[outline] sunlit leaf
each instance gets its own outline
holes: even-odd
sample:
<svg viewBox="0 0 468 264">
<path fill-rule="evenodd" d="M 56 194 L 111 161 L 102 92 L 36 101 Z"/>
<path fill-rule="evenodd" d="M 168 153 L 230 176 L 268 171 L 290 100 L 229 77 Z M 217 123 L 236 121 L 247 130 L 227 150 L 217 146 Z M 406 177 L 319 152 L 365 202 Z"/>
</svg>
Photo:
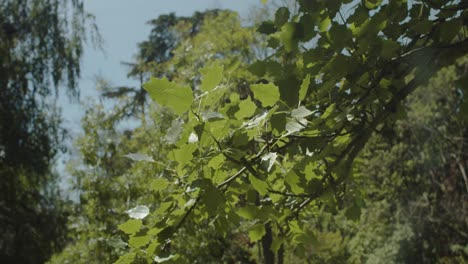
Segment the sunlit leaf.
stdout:
<svg viewBox="0 0 468 264">
<path fill-rule="evenodd" d="M 249 179 L 251 183 L 255 190 L 259 192 L 262 195 L 266 195 L 268 192 L 268 184 L 264 181 L 257 178 L 255 176 L 249 175 Z"/>
<path fill-rule="evenodd" d="M 219 169 L 221 165 L 225 160 L 226 159 L 224 155 L 222 154 L 218 154 L 220 155 L 217 155 L 210 160 L 207 166 L 215 170 Z"/>
<path fill-rule="evenodd" d="M 215 88 L 221 81 L 223 77 L 223 70 L 224 68 L 218 61 L 212 65 L 203 67 L 203 68 L 199 70 L 202 75 L 202 80 L 200 88 L 204 91 L 209 91 Z"/>
<path fill-rule="evenodd" d="M 267 172 L 269 172 L 276 161 L 277 155 L 277 153 L 273 152 L 271 152 L 261 158 L 262 162 L 266 163 L 266 168 Z"/>
<path fill-rule="evenodd" d="M 291 111 L 291 116 L 296 119 L 300 119 L 304 118 L 313 114 L 314 113 L 306 108 L 307 107 L 302 106 L 298 108 Z"/>
<path fill-rule="evenodd" d="M 266 231 L 264 225 L 260 224 L 257 224 L 255 225 L 249 229 L 249 237 L 251 242 L 255 242 L 261 239 L 266 233 Z"/>
<path fill-rule="evenodd" d="M 319 29 L 320 32 L 324 32 L 328 30 L 331 24 L 331 19 L 327 17 L 328 18 L 326 18 L 320 22 Z"/>
<path fill-rule="evenodd" d="M 266 118 L 268 114 L 269 113 L 265 112 L 262 114 L 258 115 L 252 119 L 248 121 L 243 123 L 243 127 L 244 127 L 247 129 L 251 129 L 257 127 L 262 124 L 263 124 L 263 122 Z"/>
<path fill-rule="evenodd" d="M 257 218 L 258 216 L 259 211 L 257 207 L 253 205 L 247 205 L 247 206 L 239 208 L 236 211 L 237 214 L 245 219 L 252 220 Z"/>
<path fill-rule="evenodd" d="M 302 186 L 301 187 L 300 177 L 292 170 L 286 175 L 285 180 L 285 181 L 289 186 L 291 190 L 294 194 L 303 194 L 304 192 L 304 190 Z"/>
<path fill-rule="evenodd" d="M 378 7 L 382 2 L 382 0 L 364 0 L 364 1 L 366 8 L 370 9 L 374 9 Z"/>
<path fill-rule="evenodd" d="M 138 219 L 144 219 L 149 213 L 149 208 L 146 206 L 139 205 L 131 209 L 126 211 L 126 212 L 131 218 Z"/>
<path fill-rule="evenodd" d="M 239 103 L 239 110 L 236 112 L 235 117 L 240 120 L 241 119 L 245 118 L 250 117 L 254 114 L 257 107 L 256 106 L 251 100 L 249 97 L 248 99 L 244 100 Z"/>
<path fill-rule="evenodd" d="M 155 162 L 155 160 L 151 157 L 145 154 L 137 153 L 130 153 L 123 156 L 126 157 L 134 161 L 140 161 Z"/>
<path fill-rule="evenodd" d="M 144 234 L 146 235 L 135 235 L 130 237 L 129 241 L 129 245 L 134 248 L 140 248 L 147 245 L 150 241 L 151 240 L 151 236 Z"/>
<path fill-rule="evenodd" d="M 118 228 L 127 234 L 131 234 L 135 233 L 139 231 L 142 225 L 142 220 L 138 219 L 131 219 L 126 222 L 118 226 Z"/>
<path fill-rule="evenodd" d="M 156 179 L 152 182 L 151 186 L 154 191 L 158 191 L 165 190 L 170 184 L 170 182 L 166 179 L 161 177 Z"/>
<path fill-rule="evenodd" d="M 174 255 L 170 255 L 166 257 L 161 257 L 157 256 L 153 259 L 158 263 L 162 263 L 167 261 L 170 260 L 176 256 Z"/>
<path fill-rule="evenodd" d="M 199 138 L 198 138 L 197 134 L 196 134 L 192 132 L 189 137 L 188 139 L 188 143 L 194 143 L 198 142 Z"/>
<path fill-rule="evenodd" d="M 187 86 L 180 86 L 170 81 L 165 78 L 159 79 L 151 77 L 150 81 L 143 85 L 144 89 L 148 92 L 152 99 L 163 106 L 167 106 L 177 114 L 181 115 L 189 109 L 192 103 L 193 98 L 193 94 L 191 88 Z"/>
<path fill-rule="evenodd" d="M 121 256 L 119 258 L 114 264 L 130 264 L 134 263 L 134 260 L 136 256 L 136 253 L 130 252 L 132 253 L 128 253 Z"/>
<path fill-rule="evenodd" d="M 307 123 L 307 120 L 303 118 L 299 119 L 289 119 L 287 123 L 286 124 L 286 130 L 288 135 L 291 134 L 298 132 L 302 130 L 306 127 Z"/>
<path fill-rule="evenodd" d="M 285 50 L 288 51 L 292 51 L 297 45 L 297 41 L 294 37 L 295 31 L 296 30 L 295 23 L 291 22 L 288 22 L 281 27 L 281 31 L 277 33 L 278 38 L 284 46 Z"/>
<path fill-rule="evenodd" d="M 280 95 L 278 87 L 271 83 L 267 83 L 269 84 L 256 84 L 251 86 L 251 89 L 254 94 L 255 98 L 261 102 L 263 106 L 272 106 L 278 102 Z"/>
<path fill-rule="evenodd" d="M 299 101 L 303 101 L 305 99 L 310 83 L 310 75 L 308 74 L 304 79 L 301 85 L 299 92 Z"/>
<path fill-rule="evenodd" d="M 213 121 L 217 120 L 224 119 L 224 117 L 221 113 L 217 112 L 209 111 L 211 112 L 207 112 L 203 113 L 203 120 L 208 121 Z"/>
</svg>

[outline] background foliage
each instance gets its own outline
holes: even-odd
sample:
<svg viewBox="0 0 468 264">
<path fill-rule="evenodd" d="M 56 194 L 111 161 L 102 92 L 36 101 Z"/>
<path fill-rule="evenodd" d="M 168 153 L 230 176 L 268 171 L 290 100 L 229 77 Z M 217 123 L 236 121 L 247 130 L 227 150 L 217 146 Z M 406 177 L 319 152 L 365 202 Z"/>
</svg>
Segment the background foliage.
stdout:
<svg viewBox="0 0 468 264">
<path fill-rule="evenodd" d="M 82 1 L 19 0 L 15 1 L 5 0 L 0 2 L 0 164 L 0 234 L 0 263 L 32 263 L 45 262 L 53 253 L 63 249 L 66 237 L 66 204 L 59 196 L 56 180 L 57 175 L 51 170 L 54 160 L 65 134 L 60 125 L 61 117 L 55 103 L 60 86 L 73 98 L 78 96 L 77 82 L 80 72 L 79 62 L 82 52 L 82 44 L 86 36 L 84 26 L 89 17 L 84 11 Z"/>
<path fill-rule="evenodd" d="M 81 155 L 70 165 L 81 200 L 69 222 L 71 242 L 63 252 L 51 259 L 51 263 L 141 263 L 237 263 L 349 263 L 463 263 L 467 257 L 467 218 L 466 95 L 467 7 L 464 1 L 296 1 L 276 10 L 271 19 L 254 26 L 242 26 L 236 13 L 215 9 L 187 17 L 164 15 L 150 22 L 153 28 L 148 40 L 140 44 L 137 58 L 129 74 L 141 80 L 142 87 L 105 87 L 102 96 L 118 100 L 114 110 L 108 113 L 100 103 L 91 103 L 83 121 L 84 135 L 76 142 Z M 123 118 L 137 119 L 131 128 L 121 128 Z"/>
</svg>

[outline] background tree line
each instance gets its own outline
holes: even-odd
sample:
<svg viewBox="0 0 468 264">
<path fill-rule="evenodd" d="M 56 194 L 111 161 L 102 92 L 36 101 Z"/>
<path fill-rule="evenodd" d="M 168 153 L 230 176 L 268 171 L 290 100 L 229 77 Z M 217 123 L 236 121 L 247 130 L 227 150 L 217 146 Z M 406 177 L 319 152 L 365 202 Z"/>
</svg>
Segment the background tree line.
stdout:
<svg viewBox="0 0 468 264">
<path fill-rule="evenodd" d="M 149 262 L 202 263 L 464 263 L 468 256 L 466 240 L 468 180 L 466 174 L 467 159 L 466 98 L 466 4 L 462 1 L 296 1 L 273 12 L 257 11 L 265 20 L 243 24 L 235 11 L 211 10 L 180 18 L 174 14 L 163 15 L 150 22 L 152 30 L 147 40 L 139 44 L 135 63 L 129 63 L 129 75 L 141 81 L 142 87 L 103 87 L 101 99 L 115 102 L 113 111 L 105 111 L 102 101 L 91 102 L 82 121 L 84 135 L 75 141 L 80 155 L 68 164 L 74 180 L 73 188 L 80 193 L 79 203 L 70 205 L 67 221 L 57 196 L 43 208 L 57 218 L 57 233 L 38 241 L 32 252 L 41 252 L 41 261 L 56 252 L 50 263 L 145 263 Z M 42 160 L 42 170 L 10 161 L 3 166 L 11 179 L 1 190 L 13 190 L 3 204 L 17 215 L 2 213 L 2 219 L 22 219 L 18 208 L 21 190 L 31 190 L 43 196 L 46 188 L 53 190 L 54 176 L 50 176 L 50 163 L 56 152 L 36 152 L 33 157 Z M 2 258 L 34 263 L 38 259 L 23 260 L 25 242 L 8 243 L 12 241 L 30 240 L 32 236 L 18 230 L 27 227 L 16 221 L 17 225 L 1 225 L 9 235 L 2 244 Z M 54 133 L 44 132 L 52 149 L 58 147 L 59 121 L 51 118 L 43 120 Z M 151 212 L 140 219 L 127 210 L 145 205 Z M 15 142 L 11 138 L 5 141 L 5 157 L 17 158 L 29 166 L 35 163 L 6 151 L 8 144 Z M 50 114 L 51 105 L 43 105 L 41 110 L 17 111 L 29 118 L 39 111 Z M 7 72 L 26 68 L 4 64 L 6 76 L 29 76 L 24 72 L 13 74 Z M 20 81 L 12 79 L 3 86 L 10 90 L 19 93 Z M 179 100 L 163 101 L 158 89 L 163 89 L 169 95 L 180 95 Z M 11 57 L 18 41 L 4 49 Z M 26 204 L 37 205 L 37 199 L 22 198 Z M 31 216 L 50 222 L 37 210 Z M 27 97 L 17 97 L 17 104 L 28 103 Z M 41 184 L 29 185 L 38 173 Z M 5 125 L 12 114 L 1 114 Z M 190 90 L 189 106 L 183 105 L 188 94 Z M 122 125 L 124 120 L 133 120 L 132 125 Z M 37 231 L 49 226 L 38 224 Z M 6 134 L 10 126 L 1 125 Z"/>
</svg>

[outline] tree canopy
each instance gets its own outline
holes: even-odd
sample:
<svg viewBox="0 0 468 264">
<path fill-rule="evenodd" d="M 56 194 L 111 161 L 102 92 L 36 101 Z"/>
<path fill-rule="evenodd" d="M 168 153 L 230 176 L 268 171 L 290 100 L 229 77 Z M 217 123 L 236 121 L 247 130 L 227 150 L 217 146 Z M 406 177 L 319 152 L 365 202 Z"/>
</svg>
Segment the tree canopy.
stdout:
<svg viewBox="0 0 468 264">
<path fill-rule="evenodd" d="M 58 263 L 68 259 L 85 262 L 112 261 L 119 263 L 177 263 L 236 262 L 293 263 L 309 260 L 315 263 L 374 263 L 380 261 L 417 263 L 431 261 L 450 263 L 466 259 L 466 235 L 462 228 L 466 223 L 466 168 L 467 64 L 467 4 L 463 1 L 297 0 L 295 8 L 279 7 L 270 20 L 255 27 L 242 27 L 235 13 L 217 10 L 195 15 L 191 18 L 179 18 L 174 15 L 162 16 L 151 22 L 154 28 L 149 39 L 141 44 L 138 60 L 130 74 L 137 76 L 153 76 L 144 81 L 143 88 L 154 102 L 143 117 L 149 121 L 134 129 L 121 132 L 116 130 L 118 119 L 98 106 L 91 106 L 83 122 L 85 134 L 78 142 L 82 166 L 75 166 L 81 198 L 80 212 L 74 221 L 76 243 L 52 260 Z M 256 56 L 254 46 L 264 49 L 266 56 Z M 463 208 L 458 216 L 452 212 L 457 206 Z"/>
<path fill-rule="evenodd" d="M 69 94 L 76 97 L 78 93 L 77 80 L 80 73 L 79 61 L 82 53 L 82 45 L 84 38 L 84 25 L 86 17 L 82 1 L 58 1 L 28 0 L 14 1 L 6 0 L 0 2 L 0 158 L 0 176 L 2 180 L 0 184 L 0 228 L 2 235 L 0 241 L 0 261 L 7 263 L 32 263 L 43 262 L 49 258 L 51 254 L 59 250 L 64 242 L 66 220 L 61 211 L 63 206 L 57 196 L 55 182 L 55 176 L 51 171 L 51 165 L 62 141 L 63 131 L 60 127 L 60 115 L 55 105 L 55 100 L 60 85 L 64 86 Z M 64 14 L 71 12 L 70 16 Z"/>
</svg>

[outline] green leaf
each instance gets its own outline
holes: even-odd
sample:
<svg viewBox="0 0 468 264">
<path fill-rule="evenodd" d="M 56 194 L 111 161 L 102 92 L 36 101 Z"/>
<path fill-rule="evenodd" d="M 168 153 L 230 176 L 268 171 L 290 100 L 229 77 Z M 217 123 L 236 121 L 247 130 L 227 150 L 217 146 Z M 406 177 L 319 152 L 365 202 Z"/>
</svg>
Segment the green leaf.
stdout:
<svg viewBox="0 0 468 264">
<path fill-rule="evenodd" d="M 116 249 L 124 249 L 126 247 L 127 243 L 126 243 L 122 240 L 120 236 L 114 236 L 106 240 L 107 244 Z"/>
<path fill-rule="evenodd" d="M 281 27 L 289 20 L 290 13 L 288 8 L 286 7 L 279 7 L 275 13 L 275 21 L 276 27 L 280 28 Z"/>
<path fill-rule="evenodd" d="M 267 66 L 265 62 L 261 61 L 256 61 L 253 63 L 247 68 L 249 72 L 250 72 L 258 77 L 261 77 L 265 75 L 266 74 Z"/>
<path fill-rule="evenodd" d="M 114 264 L 130 264 L 134 263 L 135 257 L 136 257 L 136 253 L 130 252 L 132 253 L 128 253 L 121 256 L 119 258 Z"/>
<path fill-rule="evenodd" d="M 179 163 L 179 165 L 185 165 L 188 161 L 192 160 L 193 156 L 193 152 L 197 149 L 197 146 L 193 144 L 187 144 L 182 146 L 178 149 L 176 149 L 172 151 L 172 155 L 173 159 Z"/>
<path fill-rule="evenodd" d="M 211 184 L 207 186 L 206 186 L 204 195 L 203 196 L 203 203 L 205 204 L 208 211 L 208 214 L 213 215 L 217 214 L 218 207 L 224 203 L 224 198 L 220 191 L 212 185 Z"/>
<path fill-rule="evenodd" d="M 226 158 L 225 157 L 223 154 L 219 154 L 214 157 L 208 162 L 207 166 L 215 170 L 219 169 Z"/>
<path fill-rule="evenodd" d="M 335 109 L 335 104 L 333 103 L 334 104 L 330 104 L 321 116 L 322 119 L 326 119 L 331 115 L 334 113 Z"/>
<path fill-rule="evenodd" d="M 417 21 L 413 26 L 409 27 L 417 33 L 422 34 L 426 34 L 430 32 L 432 28 L 433 24 L 431 21 L 427 20 Z"/>
<path fill-rule="evenodd" d="M 307 94 L 308 89 L 310 84 L 310 74 L 309 74 L 305 77 L 307 78 L 304 78 L 299 91 L 299 101 L 303 101 L 305 98 Z"/>
<path fill-rule="evenodd" d="M 384 40 L 382 41 L 382 45 L 381 56 L 385 59 L 391 59 L 397 56 L 400 48 L 400 45 L 396 42 L 392 40 Z"/>
<path fill-rule="evenodd" d="M 261 102 L 264 107 L 271 106 L 272 106 L 278 102 L 280 95 L 278 87 L 271 83 L 267 83 L 269 84 L 256 84 L 251 86 L 251 89 L 254 94 L 255 98 Z"/>
<path fill-rule="evenodd" d="M 152 189 L 152 190 L 157 191 L 165 190 L 170 184 L 170 182 L 166 179 L 161 177 L 154 180 L 151 185 Z"/>
<path fill-rule="evenodd" d="M 259 211 L 257 208 L 257 206 L 251 205 L 250 204 L 243 207 L 239 208 L 236 210 L 236 214 L 245 219 L 249 220 L 253 220 L 257 218 L 259 213 Z"/>
<path fill-rule="evenodd" d="M 358 205 L 354 204 L 346 210 L 345 214 L 347 218 L 354 221 L 358 221 L 360 218 L 361 213 L 361 209 Z"/>
<path fill-rule="evenodd" d="M 249 180 L 251 183 L 254 189 L 260 193 L 262 195 L 266 195 L 268 192 L 268 185 L 265 181 L 258 179 L 254 176 L 253 175 L 249 175 Z"/>
<path fill-rule="evenodd" d="M 328 17 L 326 18 L 320 22 L 319 26 L 319 30 L 320 32 L 324 32 L 328 30 L 331 24 L 331 19 Z"/>
<path fill-rule="evenodd" d="M 442 23 L 439 29 L 438 30 L 439 40 L 444 43 L 450 43 L 455 37 L 459 32 L 461 28 L 463 25 L 462 20 L 459 18 L 455 19 L 453 19 L 449 21 Z"/>
<path fill-rule="evenodd" d="M 265 228 L 263 224 L 257 224 L 253 226 L 252 226 L 249 231 L 248 230 L 250 240 L 252 243 L 257 241 L 261 239 L 266 233 L 266 232 Z"/>
<path fill-rule="evenodd" d="M 369 9 L 374 9 L 378 7 L 379 7 L 382 2 L 382 0 L 364 0 L 365 7 Z"/>
<path fill-rule="evenodd" d="M 254 114 L 257 107 L 256 106 L 249 97 L 245 100 L 242 100 L 239 104 L 239 109 L 234 115 L 238 120 L 250 117 Z"/>
<path fill-rule="evenodd" d="M 301 184 L 300 177 L 292 170 L 286 175 L 285 180 L 286 184 L 290 187 L 291 191 L 295 194 L 304 194 L 304 190 L 302 186 L 301 188 Z"/>
<path fill-rule="evenodd" d="M 180 115 L 187 111 L 190 107 L 192 103 L 193 98 L 193 94 L 191 88 L 187 86 L 180 86 L 174 83 L 166 79 L 168 78 L 159 79 L 151 77 L 150 81 L 144 84 L 143 87 L 149 94 L 152 99 L 161 105 L 166 106 L 172 110 L 177 114 Z"/>
<path fill-rule="evenodd" d="M 208 66 L 206 66 L 199 70 L 202 75 L 202 80 L 200 88 L 203 91 L 209 91 L 215 88 L 221 81 L 223 77 L 223 73 L 224 67 L 218 61 L 213 64 L 214 65 Z"/>
<path fill-rule="evenodd" d="M 118 226 L 118 228 L 127 234 L 131 234 L 135 233 L 139 231 L 142 225 L 142 220 L 138 219 L 132 219 Z"/>
<path fill-rule="evenodd" d="M 130 237 L 129 241 L 129 245 L 134 248 L 139 248 L 145 246 L 150 242 L 151 238 L 151 236 L 144 234 L 146 235 L 140 235 L 142 236 L 137 235 Z"/>
<path fill-rule="evenodd" d="M 295 39 L 296 28 L 296 24 L 292 22 L 288 22 L 281 27 L 281 31 L 279 32 L 275 35 L 281 42 L 284 46 L 285 50 L 289 52 L 293 50 L 297 45 L 297 39 Z"/>
<path fill-rule="evenodd" d="M 276 135 L 281 135 L 285 129 L 286 124 L 286 120 L 287 114 L 285 113 L 277 113 L 273 115 L 272 116 L 270 119 L 271 128 Z"/>
<path fill-rule="evenodd" d="M 283 239 L 275 238 L 272 243 L 270 249 L 274 252 L 276 253 L 280 249 L 282 244 L 284 243 Z"/>
</svg>

